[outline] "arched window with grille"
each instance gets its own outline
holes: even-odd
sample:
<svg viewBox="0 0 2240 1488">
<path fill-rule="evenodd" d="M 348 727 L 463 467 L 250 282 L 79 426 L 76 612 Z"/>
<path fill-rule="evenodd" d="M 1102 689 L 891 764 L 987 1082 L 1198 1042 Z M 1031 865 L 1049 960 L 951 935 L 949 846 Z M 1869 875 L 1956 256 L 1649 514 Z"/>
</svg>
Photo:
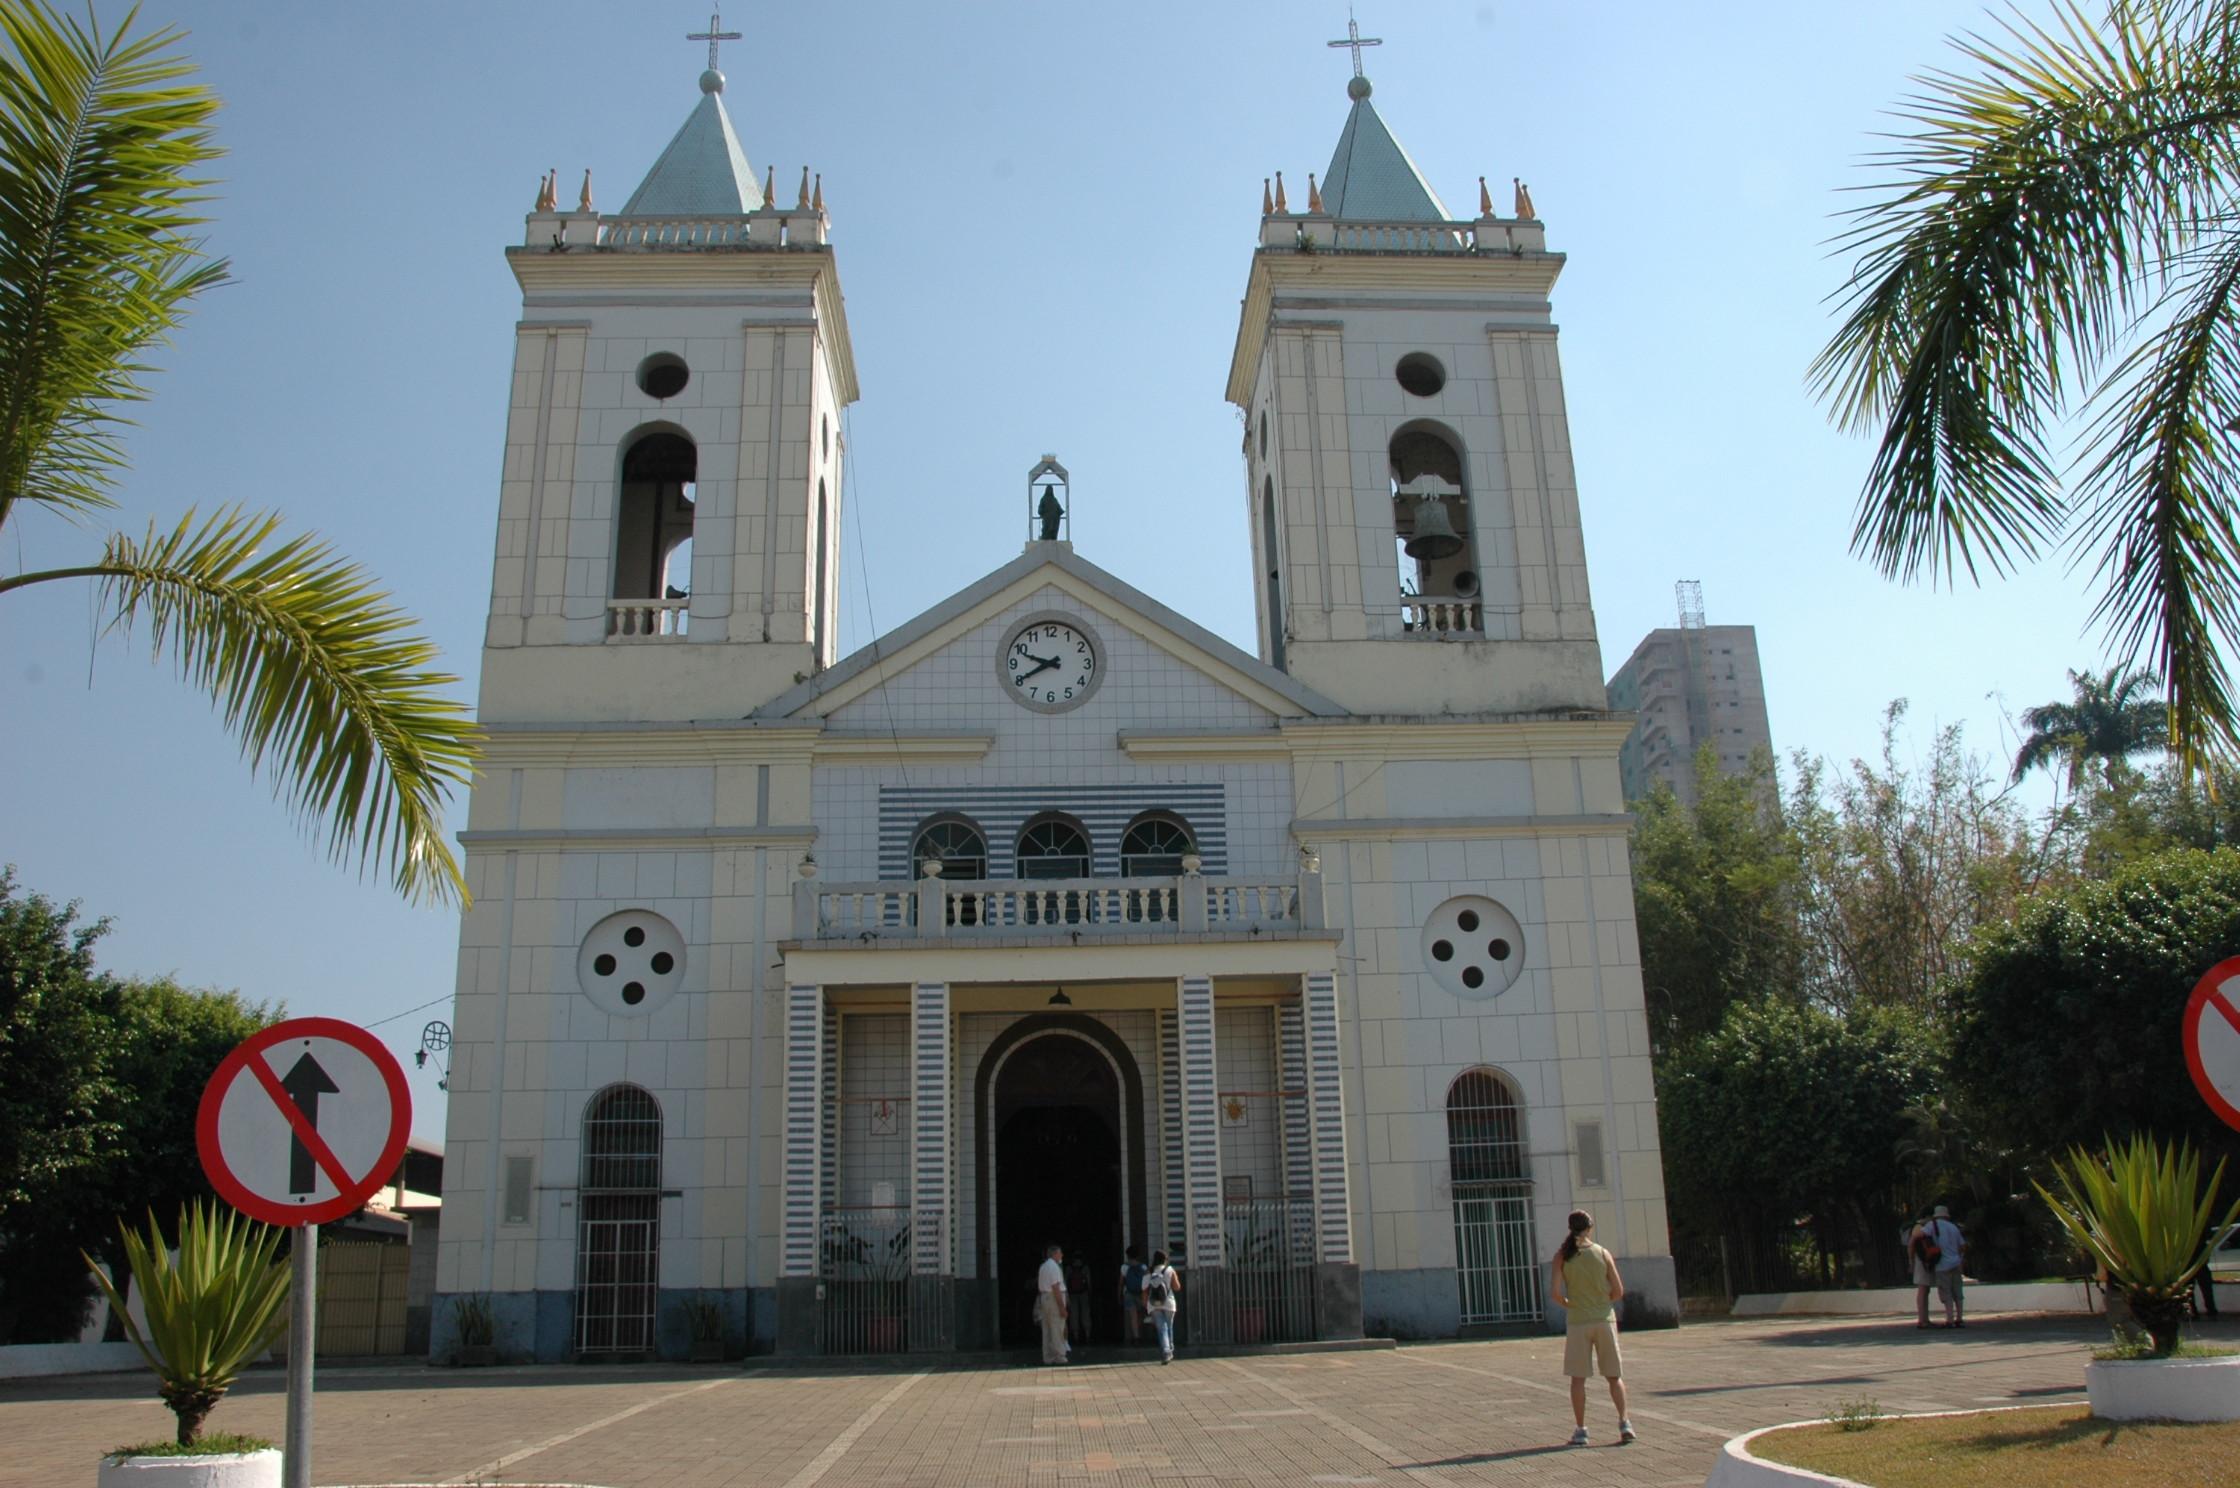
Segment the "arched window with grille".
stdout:
<svg viewBox="0 0 2240 1488">
<path fill-rule="evenodd" d="M 914 840 L 911 854 L 914 877 L 925 877 L 927 862 L 939 862 L 943 879 L 981 880 L 987 878 L 987 849 L 985 835 L 970 821 L 962 817 L 935 817 L 921 826 Z"/>
<path fill-rule="evenodd" d="M 1522 1107 L 1508 1081 L 1495 1071 L 1480 1068 L 1464 1072 L 1451 1084 L 1446 1101 L 1450 1169 L 1461 1321 L 1466 1324 L 1537 1320 L 1542 1316 L 1538 1260 L 1533 1242 L 1531 1209 L 1532 1187 L 1526 1153 Z"/>
<path fill-rule="evenodd" d="M 1187 825 L 1180 817 L 1165 812 L 1150 812 L 1138 817 L 1124 831 L 1120 851 L 1121 873 L 1127 877 L 1172 877 L 1183 873 L 1182 858 L 1196 851 L 1194 839 Z"/>
<path fill-rule="evenodd" d="M 1022 829 L 1016 848 L 1016 875 L 1023 880 L 1086 879 L 1091 873 L 1090 843 L 1084 829 L 1070 818 L 1053 814 L 1034 818 Z M 1033 892 L 1025 897 L 1023 917 L 1027 923 L 1079 923 L 1085 916 L 1083 897 L 1078 890 Z"/>
<path fill-rule="evenodd" d="M 911 859 L 914 878 L 928 877 L 930 865 L 939 864 L 939 876 L 946 882 L 976 882 L 988 878 L 986 837 L 972 821 L 960 816 L 937 816 L 922 824 L 913 840 Z M 947 924 L 978 924 L 980 913 L 974 890 L 948 899 L 946 914 Z M 917 914 L 914 903 L 910 913 Z"/>
<path fill-rule="evenodd" d="M 1090 849 L 1087 836 L 1078 823 L 1064 816 L 1046 815 L 1030 821 L 1022 831 L 1017 846 L 1018 876 L 1023 879 L 1085 878 L 1090 874 Z"/>
<path fill-rule="evenodd" d="M 653 1096 L 639 1086 L 618 1083 L 599 1092 L 585 1108 L 579 1198 L 579 1246 L 575 1330 L 579 1355 L 650 1355 L 654 1346 L 654 1323 L 658 1284 L 658 1239 L 662 1160 L 663 1116 Z"/>
</svg>

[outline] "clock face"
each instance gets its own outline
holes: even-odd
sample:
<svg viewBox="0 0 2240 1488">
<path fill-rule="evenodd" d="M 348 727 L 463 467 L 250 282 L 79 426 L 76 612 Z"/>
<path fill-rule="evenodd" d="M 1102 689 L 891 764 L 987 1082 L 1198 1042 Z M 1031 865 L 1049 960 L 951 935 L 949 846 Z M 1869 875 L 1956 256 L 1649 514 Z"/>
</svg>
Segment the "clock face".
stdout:
<svg viewBox="0 0 2240 1488">
<path fill-rule="evenodd" d="M 1062 712 L 1084 702 L 1101 682 L 1105 663 L 1098 642 L 1086 626 L 1071 617 L 1060 615 L 1030 616 L 1010 631 L 998 660 L 998 675 L 1008 693 L 1022 705 L 1039 712 Z"/>
</svg>

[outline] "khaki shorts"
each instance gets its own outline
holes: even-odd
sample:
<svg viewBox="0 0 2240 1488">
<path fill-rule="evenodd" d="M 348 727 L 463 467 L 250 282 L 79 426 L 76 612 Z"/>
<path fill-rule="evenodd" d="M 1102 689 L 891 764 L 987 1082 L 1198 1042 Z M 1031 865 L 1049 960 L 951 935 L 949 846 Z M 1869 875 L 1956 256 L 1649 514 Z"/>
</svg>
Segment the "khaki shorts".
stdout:
<svg viewBox="0 0 2240 1488">
<path fill-rule="evenodd" d="M 1596 1372 L 1611 1380 L 1622 1376 L 1622 1365 L 1615 1321 L 1606 1321 L 1590 1324 L 1569 1324 L 1566 1332 L 1564 1362 L 1564 1373 L 1570 1377 L 1583 1379 Z"/>
</svg>

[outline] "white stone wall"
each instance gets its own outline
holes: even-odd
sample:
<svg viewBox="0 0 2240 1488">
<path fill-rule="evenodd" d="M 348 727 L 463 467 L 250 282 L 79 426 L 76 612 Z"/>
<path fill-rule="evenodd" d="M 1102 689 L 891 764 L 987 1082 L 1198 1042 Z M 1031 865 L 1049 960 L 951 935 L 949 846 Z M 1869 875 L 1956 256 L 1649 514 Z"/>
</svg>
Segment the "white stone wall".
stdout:
<svg viewBox="0 0 2240 1488">
<path fill-rule="evenodd" d="M 1484 1065 L 1505 1073 L 1520 1093 L 1541 1248 L 1551 1250 L 1564 1233 L 1563 1216 L 1575 1204 L 1596 1211 L 1602 1239 L 1621 1255 L 1666 1253 L 1668 1241 L 1628 868 L 1623 837 L 1549 835 L 1538 839 L 1358 841 L 1323 853 L 1331 922 L 1345 928 L 1358 957 L 1341 963 L 1340 1002 L 1348 1007 L 1347 1098 L 1359 1259 L 1367 1270 L 1407 1270 L 1455 1265 L 1445 1114 L 1447 1090 L 1461 1072 Z M 1524 970 L 1507 990 L 1486 1001 L 1465 1001 L 1441 987 L 1427 971 L 1420 929 L 1435 907 L 1457 894 L 1484 894 L 1511 911 L 1523 929 Z M 1580 1186 L 1572 1144 L 1575 1119 L 1604 1124 L 1606 1182 L 1595 1189 Z"/>
<path fill-rule="evenodd" d="M 783 1042 L 776 999 L 767 997 L 759 1014 L 762 1071 L 755 1073 L 753 849 L 717 852 L 538 852 L 470 854 L 468 868 L 476 900 L 463 925 L 446 1158 L 446 1218 L 440 1246 L 438 1291 L 566 1290 L 575 1284 L 575 1212 L 583 1112 L 596 1092 L 620 1081 L 640 1085 L 655 1097 L 664 1115 L 663 1184 L 680 1195 L 662 1200 L 661 1284 L 665 1287 L 737 1287 L 757 1283 L 772 1277 L 778 1184 L 776 1075 Z M 622 908 L 652 910 L 675 924 L 688 946 L 680 990 L 667 1004 L 641 1016 L 609 1015 L 582 993 L 577 971 L 577 950 L 590 927 Z M 530 1156 L 536 1188 L 533 1223 L 498 1226 L 486 1272 L 483 1252 L 498 1157 Z M 763 954 L 784 934 L 790 860 L 764 855 L 770 893 Z M 749 1239 L 749 1171 L 756 1167 L 761 1196 L 757 1239 Z M 504 1095 L 492 1100 L 502 1065 Z"/>
</svg>

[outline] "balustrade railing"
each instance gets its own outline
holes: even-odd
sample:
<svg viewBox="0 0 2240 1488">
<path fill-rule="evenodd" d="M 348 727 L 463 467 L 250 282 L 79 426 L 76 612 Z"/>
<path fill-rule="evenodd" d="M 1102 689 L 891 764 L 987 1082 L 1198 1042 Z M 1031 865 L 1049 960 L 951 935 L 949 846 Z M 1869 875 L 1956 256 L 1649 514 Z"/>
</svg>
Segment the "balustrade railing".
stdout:
<svg viewBox="0 0 2240 1488">
<path fill-rule="evenodd" d="M 687 634 L 689 622 L 689 601 L 611 600 L 608 604 L 607 637 L 614 640 L 651 640 L 681 638 Z"/>
<path fill-rule="evenodd" d="M 1304 873 L 1292 880 L 1229 879 L 1189 875 L 1170 878 L 1032 880 L 950 880 L 937 878 L 863 883 L 803 883 L 797 888 L 795 936 L 801 939 L 843 940 L 903 936 L 1054 933 L 1087 930 L 1113 934 L 1315 929 L 1323 923 L 1319 873 Z"/>
<path fill-rule="evenodd" d="M 1458 253 L 1471 251 L 1474 235 L 1469 224 L 1379 223 L 1358 224 L 1339 222 L 1334 225 L 1334 246 L 1340 250 L 1407 253 Z"/>
<path fill-rule="evenodd" d="M 1403 629 L 1408 635 L 1429 637 L 1482 634 L 1484 629 L 1482 603 L 1475 599 L 1435 596 L 1405 596 L 1401 603 Z"/>
<path fill-rule="evenodd" d="M 598 225 L 598 245 L 607 248 L 646 249 L 733 246 L 794 247 L 818 245 L 825 241 L 825 218 L 811 207 L 794 210 L 769 210 L 737 216 L 641 216 L 602 219 Z"/>
</svg>

